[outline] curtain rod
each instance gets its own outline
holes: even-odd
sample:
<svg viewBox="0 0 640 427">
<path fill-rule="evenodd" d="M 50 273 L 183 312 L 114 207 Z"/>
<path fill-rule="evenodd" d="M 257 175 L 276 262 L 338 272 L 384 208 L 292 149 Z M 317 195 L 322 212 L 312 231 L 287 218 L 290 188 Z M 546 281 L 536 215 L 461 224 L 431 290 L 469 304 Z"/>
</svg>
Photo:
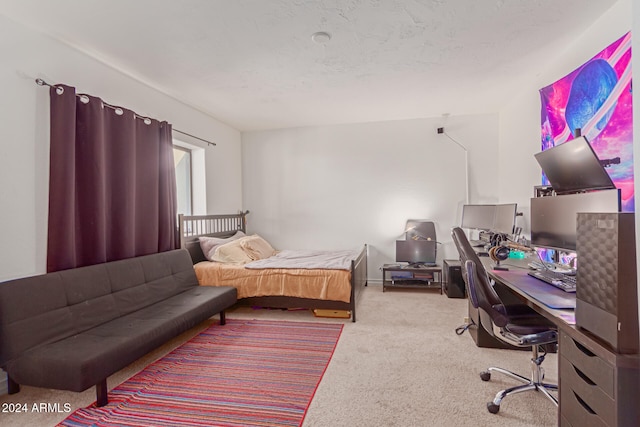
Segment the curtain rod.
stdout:
<svg viewBox="0 0 640 427">
<path fill-rule="evenodd" d="M 201 141 L 206 143 L 210 145 L 216 146 L 217 144 L 213 142 L 207 140 L 188 133 L 174 128 L 172 126 L 172 131 L 182 134 Z M 45 86 L 58 88 L 58 86 L 50 84 L 40 78 L 36 78 L 35 83 L 40 86 Z M 118 109 L 120 108 L 106 103 L 103 100 L 103 104 L 111 108 Z M 146 117 L 140 116 L 134 113 L 136 117 L 144 119 L 149 119 Z M 80 94 L 76 96 L 84 96 Z M 87 100 L 88 103 L 88 97 Z"/>
</svg>

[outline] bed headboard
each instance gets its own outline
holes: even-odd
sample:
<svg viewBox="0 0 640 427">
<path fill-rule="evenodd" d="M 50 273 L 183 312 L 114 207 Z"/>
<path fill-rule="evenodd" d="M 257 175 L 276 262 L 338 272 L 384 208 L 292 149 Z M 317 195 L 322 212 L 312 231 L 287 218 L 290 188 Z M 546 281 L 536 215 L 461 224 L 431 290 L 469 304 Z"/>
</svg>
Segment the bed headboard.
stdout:
<svg viewBox="0 0 640 427">
<path fill-rule="evenodd" d="M 250 211 L 246 211 L 235 214 L 203 215 L 191 216 L 179 215 L 179 224 L 180 248 L 186 248 L 190 254 L 194 264 L 198 262 L 206 260 L 199 243 L 199 237 L 203 236 L 214 237 L 228 237 L 232 236 L 238 231 L 246 232 L 246 216 Z"/>
</svg>

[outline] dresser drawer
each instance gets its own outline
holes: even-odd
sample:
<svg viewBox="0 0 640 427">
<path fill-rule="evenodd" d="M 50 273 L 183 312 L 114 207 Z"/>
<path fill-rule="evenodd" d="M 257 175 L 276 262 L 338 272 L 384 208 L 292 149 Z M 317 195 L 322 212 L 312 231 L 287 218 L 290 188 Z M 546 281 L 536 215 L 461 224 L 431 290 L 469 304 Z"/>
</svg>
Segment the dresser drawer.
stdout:
<svg viewBox="0 0 640 427">
<path fill-rule="evenodd" d="M 560 424 L 561 427 L 611 427 L 597 414 L 576 395 L 573 390 L 563 384 L 560 389 L 560 399 L 561 403 Z"/>
<path fill-rule="evenodd" d="M 559 358 L 560 380 L 561 378 L 560 390 L 561 413 L 569 420 L 572 425 L 588 426 L 595 425 L 615 425 L 616 415 L 616 403 L 614 399 L 609 396 L 595 383 L 590 379 L 566 358 L 562 356 Z M 585 424 L 575 423 L 583 420 L 595 420 Z"/>
<path fill-rule="evenodd" d="M 581 375 L 593 383 L 612 399 L 616 399 L 615 392 L 616 385 L 615 382 L 615 371 L 614 367 L 566 334 L 562 330 L 560 333 L 560 351 L 563 357 L 580 372 Z"/>
</svg>

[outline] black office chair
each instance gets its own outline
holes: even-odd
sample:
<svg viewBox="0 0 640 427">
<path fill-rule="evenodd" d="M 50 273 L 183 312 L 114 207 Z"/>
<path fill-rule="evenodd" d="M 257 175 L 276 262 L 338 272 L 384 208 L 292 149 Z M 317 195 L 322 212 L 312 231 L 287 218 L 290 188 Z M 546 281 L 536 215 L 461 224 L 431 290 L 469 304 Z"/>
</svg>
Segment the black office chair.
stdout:
<svg viewBox="0 0 640 427">
<path fill-rule="evenodd" d="M 481 372 L 480 376 L 483 381 L 489 381 L 492 371 L 499 372 L 524 383 L 498 392 L 493 401 L 488 403 L 487 407 L 490 412 L 496 414 L 499 410 L 502 399 L 508 395 L 531 390 L 541 391 L 547 397 L 557 406 L 557 398 L 550 394 L 549 390 L 557 391 L 558 386 L 554 384 L 543 383 L 544 374 L 541 365 L 544 359 L 546 351 L 540 356 L 538 346 L 557 343 L 557 327 L 525 304 L 515 304 L 505 305 L 496 292 L 479 258 L 461 228 L 457 227 L 452 230 L 452 236 L 459 253 L 462 266 L 462 274 L 472 306 L 479 310 L 480 322 L 490 335 L 506 343 L 519 347 L 531 347 L 532 351 L 531 366 L 531 379 L 501 368 L 491 367 L 486 371 Z"/>
</svg>

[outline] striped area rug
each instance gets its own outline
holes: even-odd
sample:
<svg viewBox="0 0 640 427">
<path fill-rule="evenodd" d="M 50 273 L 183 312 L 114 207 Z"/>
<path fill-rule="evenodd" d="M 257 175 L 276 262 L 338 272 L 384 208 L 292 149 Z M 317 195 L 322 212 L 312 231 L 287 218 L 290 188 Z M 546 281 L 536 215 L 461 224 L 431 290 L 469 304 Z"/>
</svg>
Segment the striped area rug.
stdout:
<svg viewBox="0 0 640 427">
<path fill-rule="evenodd" d="M 308 406 L 335 350 L 343 325 L 322 323 L 227 319 L 227 324 L 223 326 L 216 324 L 109 392 L 109 404 L 100 408 L 93 406 L 77 410 L 59 425 L 65 426 L 298 426 L 302 424 Z"/>
</svg>

